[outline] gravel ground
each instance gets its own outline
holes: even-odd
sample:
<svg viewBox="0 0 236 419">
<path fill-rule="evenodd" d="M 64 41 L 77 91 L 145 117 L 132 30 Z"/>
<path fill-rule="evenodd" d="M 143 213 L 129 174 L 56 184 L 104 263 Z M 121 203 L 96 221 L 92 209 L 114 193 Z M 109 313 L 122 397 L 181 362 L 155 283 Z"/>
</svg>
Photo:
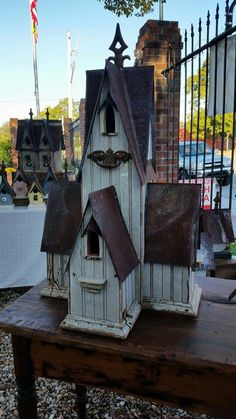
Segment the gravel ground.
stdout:
<svg viewBox="0 0 236 419">
<path fill-rule="evenodd" d="M 156 404 L 141 400 L 131 396 L 124 396 L 111 392 L 95 389 L 88 390 L 88 398 L 87 411 L 90 418 L 107 419 L 134 419 L 138 418 L 147 419 L 154 419 L 158 418 L 167 419 L 173 418 L 177 419 L 181 418 L 202 419 L 211 418 L 206 415 L 195 414 L 179 409 L 175 410 L 165 406 L 160 406 Z M 36 379 L 36 389 L 38 397 L 38 418 L 43 419 L 72 419 L 77 417 L 75 406 L 74 386 L 63 382 L 59 382 L 55 380 Z M 10 335 L 0 333 L 0 419 L 18 419 L 14 369 Z M 0 309 L 12 302 L 28 289 L 25 288 L 18 289 L 0 290 Z"/>
</svg>

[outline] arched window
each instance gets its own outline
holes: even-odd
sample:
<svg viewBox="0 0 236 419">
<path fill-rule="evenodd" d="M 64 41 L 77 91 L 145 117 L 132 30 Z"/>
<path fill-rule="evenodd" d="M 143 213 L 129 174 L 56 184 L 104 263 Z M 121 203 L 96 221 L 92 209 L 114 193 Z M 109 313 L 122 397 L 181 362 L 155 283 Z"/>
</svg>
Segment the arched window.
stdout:
<svg viewBox="0 0 236 419">
<path fill-rule="evenodd" d="M 98 257 L 99 257 L 100 253 L 99 242 L 99 235 L 94 232 L 89 230 L 87 234 L 87 256 Z"/>
<path fill-rule="evenodd" d="M 114 110 L 111 104 L 107 104 L 107 105 L 105 109 L 105 132 L 108 134 L 114 134 L 115 132 L 115 115 Z"/>
</svg>

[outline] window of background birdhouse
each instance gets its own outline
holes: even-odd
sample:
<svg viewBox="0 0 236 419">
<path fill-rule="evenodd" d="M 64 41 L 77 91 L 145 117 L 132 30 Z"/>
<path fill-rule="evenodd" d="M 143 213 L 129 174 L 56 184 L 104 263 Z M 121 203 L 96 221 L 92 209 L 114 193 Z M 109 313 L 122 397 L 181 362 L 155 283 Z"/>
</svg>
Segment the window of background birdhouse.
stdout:
<svg viewBox="0 0 236 419">
<path fill-rule="evenodd" d="M 95 257 L 99 257 L 100 252 L 99 245 L 99 237 L 97 234 L 92 231 L 88 231 L 87 236 L 87 255 L 90 256 Z"/>
<path fill-rule="evenodd" d="M 109 134 L 114 134 L 115 132 L 115 115 L 113 107 L 109 104 L 107 104 L 105 111 L 105 123 L 106 133 Z"/>
<path fill-rule="evenodd" d="M 30 138 L 28 137 L 26 137 L 25 143 L 29 146 L 31 143 Z"/>
<path fill-rule="evenodd" d="M 44 137 L 42 142 L 45 147 L 48 143 L 48 140 Z"/>
<path fill-rule="evenodd" d="M 34 195 L 33 197 L 34 201 L 38 201 L 38 195 Z"/>
<path fill-rule="evenodd" d="M 31 157 L 30 155 L 26 155 L 25 158 L 26 162 L 26 166 L 29 167 L 31 167 L 32 166 Z"/>
</svg>

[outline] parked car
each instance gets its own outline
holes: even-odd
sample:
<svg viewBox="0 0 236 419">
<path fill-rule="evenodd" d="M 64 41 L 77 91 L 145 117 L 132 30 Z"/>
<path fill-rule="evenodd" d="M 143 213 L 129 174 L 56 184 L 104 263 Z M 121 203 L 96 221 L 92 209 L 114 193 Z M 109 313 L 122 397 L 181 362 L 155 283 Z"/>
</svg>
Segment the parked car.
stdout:
<svg viewBox="0 0 236 419">
<path fill-rule="evenodd" d="M 183 142 L 179 142 L 179 179 L 199 178 L 206 177 L 215 177 L 219 184 L 220 184 L 222 178 L 222 186 L 226 186 L 230 184 L 231 172 L 231 159 L 224 156 L 221 159 L 221 154 L 218 150 L 214 149 L 214 150 L 202 141 L 194 142 L 187 141 Z"/>
</svg>

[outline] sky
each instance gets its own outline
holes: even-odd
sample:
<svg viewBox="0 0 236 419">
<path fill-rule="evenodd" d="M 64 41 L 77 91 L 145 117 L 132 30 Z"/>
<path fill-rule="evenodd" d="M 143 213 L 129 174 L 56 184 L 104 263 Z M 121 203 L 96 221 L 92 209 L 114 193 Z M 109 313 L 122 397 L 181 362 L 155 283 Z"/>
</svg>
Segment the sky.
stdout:
<svg viewBox="0 0 236 419">
<path fill-rule="evenodd" d="M 105 59 L 114 54 L 108 48 L 113 40 L 116 26 L 119 22 L 123 38 L 129 48 L 124 52 L 132 57 L 128 65 L 134 65 L 134 51 L 140 29 L 148 19 L 159 19 L 159 4 L 156 5 L 153 12 L 143 17 L 119 17 L 104 9 L 103 3 L 96 0 L 38 0 L 37 5 L 38 18 L 39 22 L 38 29 L 37 57 L 40 105 L 41 111 L 47 106 L 55 106 L 59 100 L 68 96 L 68 62 L 67 31 L 71 36 L 71 47 L 75 54 L 75 68 L 72 87 L 72 95 L 74 100 L 78 101 L 85 96 L 85 90 L 86 70 L 104 68 Z M 0 125 L 12 118 L 28 118 L 30 107 L 36 115 L 34 84 L 33 61 L 29 0 L 0 0 L 0 54 L 1 58 L 0 73 Z M 215 15 L 216 0 L 166 0 L 164 7 L 164 20 L 179 21 L 182 36 L 185 29 L 190 30 L 191 22 L 197 30 L 199 16 L 205 25 L 208 8 L 213 20 Z M 224 18 L 225 0 L 218 0 L 222 19 L 220 23 L 219 32 L 224 30 Z"/>
</svg>

